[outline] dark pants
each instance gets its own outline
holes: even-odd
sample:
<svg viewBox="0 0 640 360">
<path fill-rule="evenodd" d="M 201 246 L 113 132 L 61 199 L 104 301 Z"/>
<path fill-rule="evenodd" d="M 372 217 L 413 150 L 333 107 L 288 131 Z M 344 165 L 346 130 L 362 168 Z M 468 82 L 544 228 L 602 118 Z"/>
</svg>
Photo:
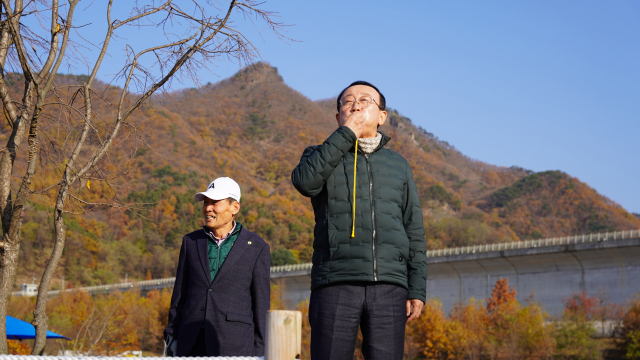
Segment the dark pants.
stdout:
<svg viewBox="0 0 640 360">
<path fill-rule="evenodd" d="M 201 329 L 193 346 L 188 355 L 190 357 L 204 357 L 208 356 L 207 354 L 205 340 L 204 329 Z"/>
<path fill-rule="evenodd" d="M 406 303 L 408 291 L 403 287 L 390 284 L 366 282 L 344 282 L 325 286 L 312 291 L 310 300 L 309 317 L 311 328 L 311 360 L 353 360 L 359 325 L 363 336 L 362 351 L 366 360 L 402 360 L 403 356 L 406 315 Z"/>
</svg>

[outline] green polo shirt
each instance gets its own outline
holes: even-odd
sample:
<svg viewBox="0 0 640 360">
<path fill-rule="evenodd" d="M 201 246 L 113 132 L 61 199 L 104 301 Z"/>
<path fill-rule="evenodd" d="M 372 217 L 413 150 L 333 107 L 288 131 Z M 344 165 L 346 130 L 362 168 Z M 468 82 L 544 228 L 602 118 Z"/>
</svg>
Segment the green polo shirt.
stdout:
<svg viewBox="0 0 640 360">
<path fill-rule="evenodd" d="M 237 221 L 236 225 L 231 234 L 218 246 L 210 230 L 205 225 L 203 228 L 208 237 L 208 253 L 211 281 L 213 281 L 220 268 L 227 257 L 243 226 Z"/>
</svg>

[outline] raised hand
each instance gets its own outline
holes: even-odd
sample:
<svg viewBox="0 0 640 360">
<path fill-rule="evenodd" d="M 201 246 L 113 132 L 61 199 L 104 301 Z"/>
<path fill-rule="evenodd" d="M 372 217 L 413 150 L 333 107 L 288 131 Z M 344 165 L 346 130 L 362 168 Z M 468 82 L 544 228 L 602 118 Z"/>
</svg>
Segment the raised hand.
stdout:
<svg viewBox="0 0 640 360">
<path fill-rule="evenodd" d="M 364 130 L 367 117 L 367 113 L 360 111 L 354 111 L 347 117 L 342 125 L 346 126 L 352 130 L 355 134 L 357 138 L 361 137 Z"/>
</svg>

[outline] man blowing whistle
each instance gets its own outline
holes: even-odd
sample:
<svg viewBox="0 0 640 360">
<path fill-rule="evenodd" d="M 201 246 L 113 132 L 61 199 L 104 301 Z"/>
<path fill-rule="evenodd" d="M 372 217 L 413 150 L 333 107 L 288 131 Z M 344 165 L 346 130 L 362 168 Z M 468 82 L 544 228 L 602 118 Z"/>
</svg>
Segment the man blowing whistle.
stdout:
<svg viewBox="0 0 640 360">
<path fill-rule="evenodd" d="M 359 326 L 363 335 L 362 351 L 366 360 L 402 359 L 406 322 L 416 319 L 420 314 L 426 298 L 426 245 L 421 208 L 410 166 L 404 156 L 384 147 L 391 139 L 376 130 L 386 121 L 385 99 L 376 87 L 364 81 L 357 81 L 348 86 L 338 97 L 336 119 L 339 126 L 321 145 L 307 147 L 291 176 L 293 184 L 300 193 L 310 198 L 316 218 L 309 316 L 311 328 L 311 359 L 316 360 L 332 360 L 353 359 Z"/>
</svg>

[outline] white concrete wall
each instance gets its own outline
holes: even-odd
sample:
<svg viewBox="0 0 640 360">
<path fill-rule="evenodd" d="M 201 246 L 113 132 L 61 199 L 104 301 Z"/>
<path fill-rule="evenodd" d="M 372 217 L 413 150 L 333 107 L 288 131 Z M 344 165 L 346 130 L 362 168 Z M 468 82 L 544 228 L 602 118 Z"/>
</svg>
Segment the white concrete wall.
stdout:
<svg viewBox="0 0 640 360">
<path fill-rule="evenodd" d="M 573 294 L 586 291 L 588 295 L 603 297 L 608 301 L 622 304 L 640 294 L 640 238 L 590 243 L 488 252 L 450 256 L 428 257 L 427 298 L 439 298 L 445 311 L 449 312 L 456 303 L 466 302 L 472 297 L 479 300 L 489 298 L 496 281 L 501 278 L 509 278 L 509 285 L 515 288 L 519 302 L 536 301 L 552 316 L 561 315 L 564 307 L 562 301 Z M 275 277 L 272 273 L 272 281 L 282 284 L 285 300 L 294 306 L 302 300 L 310 297 L 310 270 L 282 273 Z"/>
<path fill-rule="evenodd" d="M 636 239 L 607 243 L 561 246 L 523 251 L 486 253 L 481 256 L 462 256 L 458 259 L 452 257 L 429 264 L 428 269 L 427 292 L 429 298 L 439 298 L 445 311 L 450 311 L 456 303 L 466 302 L 472 297 L 483 300 L 491 296 L 491 292 L 496 281 L 501 278 L 507 278 L 510 284 L 517 292 L 517 299 L 521 302 L 536 301 L 552 316 L 561 315 L 564 308 L 563 300 L 572 295 L 585 290 L 589 296 L 603 297 L 606 301 L 622 304 L 640 294 L 640 241 Z"/>
</svg>

